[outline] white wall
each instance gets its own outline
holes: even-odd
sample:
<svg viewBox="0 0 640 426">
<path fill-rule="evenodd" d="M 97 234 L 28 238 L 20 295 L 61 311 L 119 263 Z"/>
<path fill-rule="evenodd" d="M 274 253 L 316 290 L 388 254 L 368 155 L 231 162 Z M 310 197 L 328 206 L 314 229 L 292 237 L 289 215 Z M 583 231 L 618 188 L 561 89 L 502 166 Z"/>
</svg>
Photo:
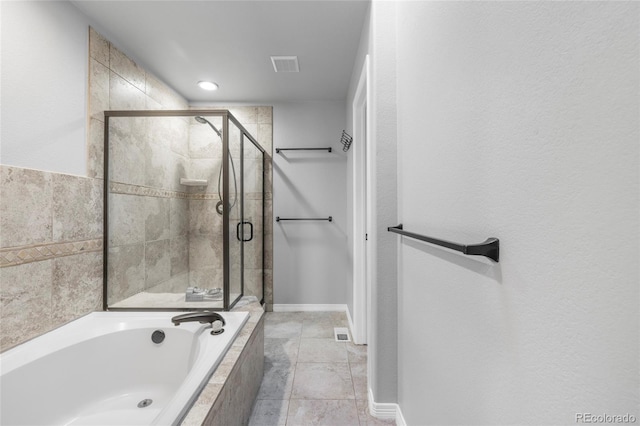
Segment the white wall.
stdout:
<svg viewBox="0 0 640 426">
<path fill-rule="evenodd" d="M 397 44 L 399 162 L 402 221 L 406 230 L 465 243 L 475 243 L 493 235 L 501 240 L 501 263 L 467 256 L 406 239 L 400 244 L 399 349 L 399 403 L 408 424 L 576 424 L 576 413 L 639 415 L 638 327 L 639 281 L 639 4 L 626 2 L 403 2 L 398 3 Z"/>
<path fill-rule="evenodd" d="M 340 143 L 341 132 L 345 127 L 345 102 L 310 102 L 306 103 L 275 103 L 273 109 L 273 160 L 274 270 L 274 304 L 346 304 L 347 265 L 346 232 L 346 156 Z M 288 217 L 333 217 L 333 222 L 275 222 L 275 216 Z M 330 147 L 333 151 L 299 151 L 275 153 L 275 148 L 298 147 Z"/>
<path fill-rule="evenodd" d="M 395 403 L 397 399 L 397 335 L 398 331 L 397 312 L 397 237 L 387 232 L 387 227 L 397 225 L 397 147 L 396 80 L 395 53 L 396 49 L 395 2 L 373 1 L 364 22 L 360 43 L 353 70 L 347 100 L 347 119 L 348 131 L 353 132 L 353 110 L 352 105 L 366 54 L 370 57 L 370 84 L 372 104 L 368 105 L 371 120 L 369 137 L 372 148 L 370 152 L 375 180 L 366 184 L 372 187 L 373 208 L 369 244 L 373 266 L 372 275 L 368 277 L 370 308 L 368 319 L 368 386 L 376 403 Z M 348 294 L 348 308 L 352 313 L 353 273 L 352 257 L 353 230 L 351 225 L 348 229 L 349 271 Z M 348 217 L 353 214 L 353 148 L 347 161 Z M 355 139 L 353 144 L 363 143 Z"/>
<path fill-rule="evenodd" d="M 392 403 L 397 401 L 397 342 L 398 326 L 397 293 L 398 289 L 397 276 L 397 235 L 387 232 L 387 227 L 397 225 L 398 221 L 398 197 L 396 93 L 396 3 L 387 1 L 373 1 L 371 7 L 370 36 L 372 93 L 371 118 L 371 138 L 373 149 L 368 153 L 372 158 L 372 171 L 375 176 L 372 182 L 368 182 L 373 188 L 372 193 L 374 208 L 371 227 L 373 254 L 372 262 L 374 266 L 370 296 L 371 300 L 370 321 L 369 359 L 371 374 L 367 381 L 376 403 Z"/>
<path fill-rule="evenodd" d="M 2 60 L 0 114 L 2 120 L 1 131 L 0 164 L 86 176 L 86 129 L 88 46 L 88 19 L 68 2 L 46 1 L 8 1 L 1 3 L 1 44 Z"/>
</svg>

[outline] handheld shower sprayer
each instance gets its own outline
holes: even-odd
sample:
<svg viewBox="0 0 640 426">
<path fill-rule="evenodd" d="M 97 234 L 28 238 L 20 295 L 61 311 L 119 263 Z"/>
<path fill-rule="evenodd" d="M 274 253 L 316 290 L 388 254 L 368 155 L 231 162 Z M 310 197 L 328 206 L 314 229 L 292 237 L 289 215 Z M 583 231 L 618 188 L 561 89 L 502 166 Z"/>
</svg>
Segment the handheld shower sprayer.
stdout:
<svg viewBox="0 0 640 426">
<path fill-rule="evenodd" d="M 222 135 L 220 131 L 208 120 L 201 116 L 196 116 L 195 119 L 198 122 L 202 124 L 208 124 L 221 139 L 222 137 Z"/>
<path fill-rule="evenodd" d="M 229 150 L 228 155 L 230 162 L 233 176 L 234 190 L 234 195 L 233 202 L 229 204 L 229 211 L 235 206 L 237 199 L 237 183 L 235 169 L 233 159 Z M 216 205 L 216 210 L 218 214 L 223 215 L 223 208 L 224 204 L 222 198 L 221 186 L 222 178 L 222 164 L 219 171 L 218 184 L 218 194 L 220 201 Z M 222 134 L 210 121 L 205 118 L 201 116 L 196 116 L 195 119 L 198 123 L 204 124 L 208 124 L 218 136 L 222 139 Z"/>
</svg>

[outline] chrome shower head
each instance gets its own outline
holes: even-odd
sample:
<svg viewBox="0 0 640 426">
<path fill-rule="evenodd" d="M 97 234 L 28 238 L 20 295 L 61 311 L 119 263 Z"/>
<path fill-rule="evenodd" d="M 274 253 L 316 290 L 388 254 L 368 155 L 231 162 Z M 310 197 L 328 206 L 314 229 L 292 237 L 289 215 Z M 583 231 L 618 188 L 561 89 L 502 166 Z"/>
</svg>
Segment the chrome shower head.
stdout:
<svg viewBox="0 0 640 426">
<path fill-rule="evenodd" d="M 208 124 L 214 131 L 218 136 L 222 138 L 222 134 L 221 133 L 212 123 L 205 118 L 201 116 L 196 116 L 194 117 L 196 121 L 202 124 Z"/>
</svg>

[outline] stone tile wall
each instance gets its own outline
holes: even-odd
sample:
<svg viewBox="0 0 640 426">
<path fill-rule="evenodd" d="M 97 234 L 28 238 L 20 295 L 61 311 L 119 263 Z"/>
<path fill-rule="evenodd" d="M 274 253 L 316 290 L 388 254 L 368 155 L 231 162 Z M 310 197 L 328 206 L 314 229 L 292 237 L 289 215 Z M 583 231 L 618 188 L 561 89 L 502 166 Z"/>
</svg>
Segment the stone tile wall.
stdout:
<svg viewBox="0 0 640 426">
<path fill-rule="evenodd" d="M 102 308 L 102 180 L 0 165 L 0 352 L 10 348 L 89 312 Z"/>
<path fill-rule="evenodd" d="M 190 167 L 185 177 L 196 179 L 203 179 L 207 181 L 207 185 L 203 187 L 191 187 L 188 202 L 189 252 L 190 285 L 205 288 L 223 288 L 223 266 L 222 217 L 216 213 L 216 204 L 219 200 L 218 191 L 218 179 L 222 161 L 222 142 L 219 136 L 206 124 L 199 123 L 193 118 L 189 123 L 189 137 L 187 151 L 190 161 Z M 222 117 L 204 117 L 211 122 L 216 128 L 222 131 Z"/>
<path fill-rule="evenodd" d="M 187 152 L 188 136 L 188 118 L 172 117 L 112 117 L 109 122 L 110 148 L 109 235 L 109 290 L 108 299 L 110 305 L 142 291 L 152 289 L 163 292 L 184 292 L 189 283 L 189 195 L 179 183 L 181 177 L 186 177 L 189 166 L 189 157 L 182 154 Z"/>
</svg>

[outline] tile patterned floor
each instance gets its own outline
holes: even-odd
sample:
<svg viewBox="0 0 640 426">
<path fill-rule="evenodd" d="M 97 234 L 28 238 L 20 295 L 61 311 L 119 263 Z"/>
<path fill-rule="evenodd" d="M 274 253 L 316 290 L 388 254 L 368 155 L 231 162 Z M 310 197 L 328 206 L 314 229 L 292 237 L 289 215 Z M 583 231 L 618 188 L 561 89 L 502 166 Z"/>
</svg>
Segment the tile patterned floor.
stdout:
<svg viewBox="0 0 640 426">
<path fill-rule="evenodd" d="M 336 426 L 395 425 L 394 421 L 377 419 L 369 415 L 367 407 L 366 346 L 355 345 L 349 342 L 335 342 L 333 327 L 348 327 L 346 314 L 337 312 L 306 312 L 284 313 L 266 313 L 265 324 L 265 371 L 263 380 L 255 402 L 249 424 L 251 426 L 269 426 L 284 425 L 288 426 L 317 425 Z"/>
</svg>

